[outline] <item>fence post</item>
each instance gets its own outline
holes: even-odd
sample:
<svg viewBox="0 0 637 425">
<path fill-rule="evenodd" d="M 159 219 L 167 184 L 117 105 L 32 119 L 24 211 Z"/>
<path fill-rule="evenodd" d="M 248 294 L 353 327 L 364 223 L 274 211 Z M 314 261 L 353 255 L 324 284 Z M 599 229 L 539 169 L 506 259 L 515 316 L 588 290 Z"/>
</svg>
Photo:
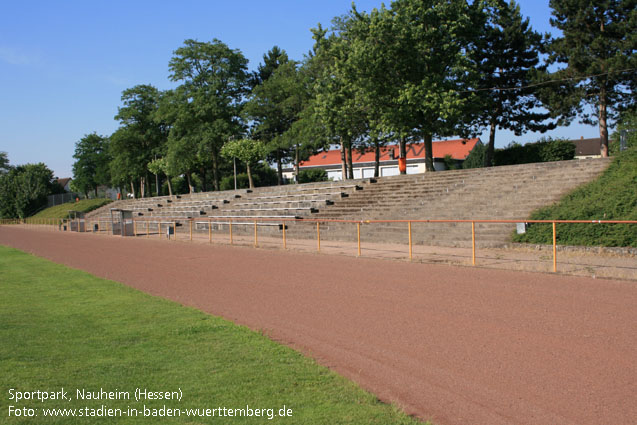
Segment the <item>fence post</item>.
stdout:
<svg viewBox="0 0 637 425">
<path fill-rule="evenodd" d="M 195 219 L 190 219 L 189 222 L 189 239 L 191 243 L 192 241 L 192 234 L 193 220 Z"/>
<path fill-rule="evenodd" d="M 134 218 L 133 220 L 134 230 L 134 236 L 137 237 L 137 222 Z"/>
<path fill-rule="evenodd" d="M 175 219 L 173 222 L 174 236 L 173 240 L 176 241 L 177 235 L 177 222 Z"/>
<path fill-rule="evenodd" d="M 412 259 L 412 223 L 410 220 L 408 223 L 409 242 L 409 256 L 410 262 Z"/>
<path fill-rule="evenodd" d="M 358 222 L 357 225 L 357 233 L 358 251 L 358 255 L 360 258 L 361 254 L 361 248 L 360 231 L 360 222 Z"/>
<path fill-rule="evenodd" d="M 257 224 L 257 220 L 255 220 L 254 223 L 254 246 L 257 247 L 258 245 L 258 241 Z"/>
<path fill-rule="evenodd" d="M 232 246 L 233 242 L 233 235 L 232 222 L 232 218 L 230 218 L 229 221 L 229 229 L 230 243 Z"/>
<path fill-rule="evenodd" d="M 476 265 L 476 261 L 475 252 L 476 254 L 475 245 L 475 223 L 476 222 L 472 221 L 472 265 L 474 266 Z"/>
<path fill-rule="evenodd" d="M 320 224 L 317 220 L 317 251 L 320 252 L 321 248 L 320 228 Z"/>
<path fill-rule="evenodd" d="M 208 222 L 209 234 L 209 243 L 213 242 L 212 241 L 212 233 L 211 224 L 211 220 L 210 217 Z"/>
<path fill-rule="evenodd" d="M 284 221 L 282 222 L 283 238 L 283 248 L 286 249 L 286 222 Z"/>
<path fill-rule="evenodd" d="M 553 240 L 553 272 L 557 272 L 557 259 L 556 238 L 556 223 L 554 220 L 552 224 Z"/>
</svg>

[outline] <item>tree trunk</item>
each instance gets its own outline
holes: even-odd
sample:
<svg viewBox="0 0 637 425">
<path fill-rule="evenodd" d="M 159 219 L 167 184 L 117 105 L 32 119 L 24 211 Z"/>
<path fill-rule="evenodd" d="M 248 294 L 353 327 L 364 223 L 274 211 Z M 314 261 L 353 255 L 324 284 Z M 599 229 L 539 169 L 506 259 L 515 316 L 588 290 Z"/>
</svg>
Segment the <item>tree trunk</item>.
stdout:
<svg viewBox="0 0 637 425">
<path fill-rule="evenodd" d="M 254 189 L 253 179 L 252 176 L 251 172 L 250 165 L 247 161 L 246 164 L 246 166 L 249 183 L 249 187 L 250 189 Z"/>
<path fill-rule="evenodd" d="M 348 175 L 349 179 L 354 179 L 353 161 L 352 154 L 352 143 L 350 140 L 347 145 L 347 155 L 348 171 Z"/>
<path fill-rule="evenodd" d="M 380 143 L 377 139 L 374 143 L 375 143 L 375 160 L 374 173 L 374 177 L 379 177 L 380 167 L 380 155 L 381 151 L 380 147 Z"/>
<path fill-rule="evenodd" d="M 98 196 L 97 186 L 96 185 L 94 189 L 95 197 L 96 199 Z"/>
<path fill-rule="evenodd" d="M 201 169 L 202 183 L 202 190 L 203 192 L 207 192 L 207 183 L 205 166 L 202 165 Z"/>
<path fill-rule="evenodd" d="M 155 174 L 156 192 L 156 196 L 160 196 L 160 180 L 158 174 Z"/>
<path fill-rule="evenodd" d="M 172 189 L 171 178 L 167 175 L 166 174 L 167 182 L 169 191 L 169 195 L 172 199 L 173 194 Z"/>
<path fill-rule="evenodd" d="M 277 173 L 277 183 L 279 186 L 283 184 L 282 163 L 281 157 L 281 153 L 280 149 L 277 149 L 276 152 Z"/>
<path fill-rule="evenodd" d="M 600 153 L 602 157 L 608 157 L 609 155 L 608 137 L 607 118 L 607 107 L 606 90 L 603 86 L 600 94 L 599 115 L 599 126 L 600 136 L 601 142 Z"/>
<path fill-rule="evenodd" d="M 489 142 L 485 153 L 484 162 L 484 167 L 491 167 L 493 164 L 494 152 L 494 148 L 496 128 L 496 124 L 495 120 L 491 120 L 490 127 Z"/>
<path fill-rule="evenodd" d="M 346 180 L 347 178 L 347 164 L 345 147 L 344 142 L 342 137 L 340 137 L 341 151 L 342 172 L 342 180 Z"/>
<path fill-rule="evenodd" d="M 194 193 L 194 189 L 191 182 L 191 174 L 189 170 L 188 172 L 186 172 L 187 181 L 189 188 L 189 192 L 190 194 Z"/>
<path fill-rule="evenodd" d="M 299 181 L 300 164 L 299 163 L 299 145 L 297 142 L 296 146 L 295 155 L 295 169 L 296 183 L 300 182 Z"/>
<path fill-rule="evenodd" d="M 133 180 L 131 179 L 130 183 L 131 187 L 131 191 L 133 199 L 135 198 L 135 188 Z"/>
<path fill-rule="evenodd" d="M 213 151 L 212 158 L 212 159 L 213 181 L 214 191 L 219 191 L 219 186 L 218 165 L 218 160 L 217 153 Z"/>
<path fill-rule="evenodd" d="M 145 196 L 145 184 L 144 177 L 140 177 L 140 196 L 143 200 Z"/>
<path fill-rule="evenodd" d="M 424 135 L 425 157 L 426 171 L 435 171 L 433 159 L 432 134 L 428 132 Z"/>
<path fill-rule="evenodd" d="M 399 146 L 399 158 L 405 158 L 405 160 L 407 155 L 406 152 L 406 139 L 404 135 L 401 135 Z M 400 174 L 406 174 L 406 169 L 400 171 Z"/>
</svg>

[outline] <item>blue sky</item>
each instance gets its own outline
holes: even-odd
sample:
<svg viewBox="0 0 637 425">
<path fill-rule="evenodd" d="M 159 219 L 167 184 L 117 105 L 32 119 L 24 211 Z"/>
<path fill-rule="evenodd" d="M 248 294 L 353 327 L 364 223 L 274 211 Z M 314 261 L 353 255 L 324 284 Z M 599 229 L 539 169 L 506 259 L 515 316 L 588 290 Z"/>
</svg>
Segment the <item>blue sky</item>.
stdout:
<svg viewBox="0 0 637 425">
<path fill-rule="evenodd" d="M 163 90 L 174 86 L 168 79 L 168 63 L 173 53 L 188 37 L 205 42 L 217 37 L 232 48 L 241 50 L 250 61 L 249 68 L 255 69 L 272 45 L 283 47 L 292 59 L 301 59 L 312 46 L 310 29 L 320 22 L 326 27 L 333 17 L 348 12 L 351 0 L 324 0 L 317 2 L 299 0 L 171 1 L 112 1 L 59 1 L 3 2 L 0 22 L 0 151 L 7 151 L 12 165 L 44 161 L 59 177 L 71 176 L 75 143 L 86 134 L 94 132 L 109 136 L 118 126 L 113 118 L 118 108 L 122 91 L 137 84 L 151 84 Z M 547 0 L 520 0 L 523 14 L 529 17 L 533 28 L 542 32 L 553 31 L 549 23 L 550 11 Z M 567 128 L 557 129 L 549 134 L 555 137 L 599 137 L 597 128 L 575 124 Z M 541 136 L 532 134 L 519 138 L 500 130 L 495 145 L 503 146 L 514 140 L 533 141 Z M 358 9 L 367 11 L 380 6 L 380 0 L 356 0 Z M 489 140 L 486 133 L 481 140 Z"/>
</svg>

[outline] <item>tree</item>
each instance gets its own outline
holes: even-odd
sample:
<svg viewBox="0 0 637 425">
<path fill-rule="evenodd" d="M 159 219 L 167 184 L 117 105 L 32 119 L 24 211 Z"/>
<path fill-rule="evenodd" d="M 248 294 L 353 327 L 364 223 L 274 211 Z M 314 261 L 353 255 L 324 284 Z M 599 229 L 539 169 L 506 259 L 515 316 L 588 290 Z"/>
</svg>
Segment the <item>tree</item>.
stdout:
<svg viewBox="0 0 637 425">
<path fill-rule="evenodd" d="M 304 94 L 301 77 L 297 69 L 297 62 L 289 61 L 278 66 L 267 79 L 253 89 L 251 96 L 244 109 L 246 116 L 253 121 L 252 135 L 265 143 L 270 153 L 270 159 L 277 164 L 278 185 L 282 184 L 282 164 L 290 157 L 292 140 L 283 136 L 292 126 L 298 120 L 304 104 Z"/>
<path fill-rule="evenodd" d="M 460 133 L 463 128 L 462 122 L 472 104 L 473 96 L 469 89 L 475 87 L 476 71 L 467 53 L 472 50 L 476 32 L 473 12 L 465 0 L 397 0 L 391 3 L 391 9 L 374 10 L 369 17 L 367 42 L 358 46 L 352 54 L 359 58 L 358 67 L 366 96 L 373 100 L 371 111 L 376 134 L 392 135 L 400 140 L 400 158 L 406 158 L 406 143 L 409 138 L 424 139 L 426 169 L 433 172 L 433 136 L 443 137 Z"/>
<path fill-rule="evenodd" d="M 493 6 L 486 5 L 482 2 L 476 2 L 478 17 L 484 23 L 473 52 L 480 78 L 478 86 L 477 109 L 477 121 L 480 127 L 486 126 L 490 129 L 489 140 L 484 158 L 484 166 L 488 167 L 492 165 L 495 145 L 495 135 L 498 128 L 512 131 L 519 136 L 528 131 L 545 131 L 556 127 L 555 123 L 543 124 L 550 117 L 550 113 L 539 109 L 542 105 L 531 86 L 537 72 L 542 72 L 543 68 L 539 67 L 539 54 L 542 47 L 542 35 L 532 30 L 528 18 L 524 19 L 521 14 L 519 5 L 512 1 L 508 4 L 503 0 L 492 0 Z"/>
<path fill-rule="evenodd" d="M 314 112 L 324 127 L 329 138 L 340 143 L 343 179 L 353 178 L 352 153 L 354 144 L 362 140 L 367 130 L 366 117 L 363 103 L 359 100 L 358 89 L 350 61 L 352 42 L 349 31 L 352 20 L 347 16 L 334 20 L 332 33 L 327 38 L 325 33 L 320 27 L 314 31 L 317 46 L 317 54 L 313 61 L 319 62 L 317 77 L 314 82 L 314 95 L 313 104 Z"/>
<path fill-rule="evenodd" d="M 240 139 L 238 140 L 231 140 L 225 143 L 221 151 L 221 155 L 229 159 L 236 158 L 245 163 L 249 182 L 249 187 L 252 189 L 254 185 L 250 165 L 264 159 L 267 153 L 267 147 L 261 142 L 256 140 L 246 139 Z"/>
<path fill-rule="evenodd" d="M 147 167 L 149 171 L 157 176 L 161 173 L 167 176 L 167 183 L 169 191 L 169 196 L 172 197 L 173 195 L 171 180 L 172 176 L 169 171 L 168 164 L 166 158 L 157 158 L 148 163 Z"/>
<path fill-rule="evenodd" d="M 122 92 L 122 98 L 123 106 L 119 108 L 115 119 L 120 121 L 122 131 L 117 132 L 116 140 L 111 147 L 111 154 L 117 167 L 130 167 L 124 169 L 118 168 L 114 174 L 120 176 L 124 175 L 131 180 L 131 188 L 135 194 L 133 180 L 139 180 L 141 198 L 151 191 L 148 182 L 148 172 L 147 165 L 162 149 L 167 137 L 167 129 L 165 123 L 157 118 L 161 92 L 151 85 L 138 85 Z M 119 176 L 117 182 L 121 183 Z"/>
<path fill-rule="evenodd" d="M 12 168 L 9 162 L 8 156 L 7 152 L 0 152 L 0 175 L 2 175 L 8 173 Z"/>
<path fill-rule="evenodd" d="M 600 1 L 580 0 L 551 0 L 552 15 L 551 24 L 562 32 L 562 36 L 552 39 L 548 45 L 549 59 L 550 64 L 558 63 L 567 65 L 553 74 L 552 79 L 569 81 L 556 89 L 552 87 L 544 91 L 553 108 L 562 114 L 566 122 L 579 115 L 581 123 L 594 125 L 598 123 L 601 141 L 601 156 L 608 156 L 608 133 L 609 121 L 615 121 L 621 111 L 634 107 L 635 101 L 634 89 L 636 84 L 635 71 L 637 67 L 637 8 L 634 0 L 604 0 Z M 592 107 L 592 112 L 588 109 L 587 105 Z"/>
<path fill-rule="evenodd" d="M 33 214 L 47 204 L 47 195 L 51 194 L 54 189 L 53 178 L 53 172 L 43 163 L 36 164 L 27 164 L 18 166 L 12 169 L 7 173 L 0 176 L 0 215 L 5 218 L 24 218 Z"/>
<path fill-rule="evenodd" d="M 186 40 L 183 46 L 176 50 L 169 64 L 170 80 L 183 83 L 175 91 L 172 103 L 168 101 L 171 128 L 169 139 L 169 168 L 173 170 L 194 167 L 206 161 L 211 161 L 215 191 L 219 189 L 219 152 L 225 141 L 242 133 L 244 127 L 240 116 L 243 99 L 248 89 L 247 61 L 240 51 L 231 49 L 221 41 L 215 39 L 210 42 L 201 42 L 193 40 Z M 178 154 L 188 155 L 187 164 L 180 164 Z"/>
<path fill-rule="evenodd" d="M 251 84 L 253 88 L 262 83 L 268 80 L 275 70 L 281 65 L 290 62 L 287 53 L 279 47 L 275 45 L 267 53 L 263 55 L 263 63 L 258 65 L 258 70 L 253 74 Z"/>
<path fill-rule="evenodd" d="M 110 182 L 110 157 L 108 147 L 108 138 L 93 133 L 86 135 L 76 143 L 75 152 L 73 156 L 76 160 L 73 165 L 73 185 L 87 197 L 89 191 L 93 190 L 97 198 L 97 187 L 100 185 L 108 185 Z"/>
</svg>

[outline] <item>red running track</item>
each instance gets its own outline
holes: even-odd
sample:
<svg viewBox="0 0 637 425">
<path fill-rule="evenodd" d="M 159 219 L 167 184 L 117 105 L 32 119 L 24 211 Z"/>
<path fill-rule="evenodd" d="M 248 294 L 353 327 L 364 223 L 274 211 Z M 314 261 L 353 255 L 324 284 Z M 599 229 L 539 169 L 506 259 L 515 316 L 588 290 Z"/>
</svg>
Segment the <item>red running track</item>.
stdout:
<svg viewBox="0 0 637 425">
<path fill-rule="evenodd" d="M 233 247 L 39 231 L 0 226 L 0 243 L 164 297 L 266 332 L 273 339 L 288 344 L 356 382 L 385 401 L 394 402 L 409 413 L 441 425 L 490 424 L 530 424 L 627 425 L 637 423 L 637 285 L 633 282 L 473 268 L 433 265 Z"/>
</svg>

